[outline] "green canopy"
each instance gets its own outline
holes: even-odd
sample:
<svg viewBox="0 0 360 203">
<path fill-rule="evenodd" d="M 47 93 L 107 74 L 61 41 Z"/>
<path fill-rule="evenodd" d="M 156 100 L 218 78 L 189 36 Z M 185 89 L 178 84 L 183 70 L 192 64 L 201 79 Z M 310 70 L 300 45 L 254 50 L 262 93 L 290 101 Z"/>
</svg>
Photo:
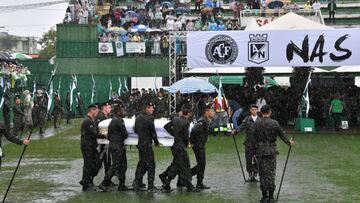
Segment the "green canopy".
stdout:
<svg viewBox="0 0 360 203">
<path fill-rule="evenodd" d="M 237 84 L 241 86 L 243 86 L 245 76 L 210 76 L 208 80 L 210 83 L 216 86 L 220 85 L 219 84 L 220 79 L 221 77 L 222 84 Z M 264 76 L 264 86 L 267 87 L 278 86 L 278 83 L 272 78 L 268 76 Z"/>
</svg>

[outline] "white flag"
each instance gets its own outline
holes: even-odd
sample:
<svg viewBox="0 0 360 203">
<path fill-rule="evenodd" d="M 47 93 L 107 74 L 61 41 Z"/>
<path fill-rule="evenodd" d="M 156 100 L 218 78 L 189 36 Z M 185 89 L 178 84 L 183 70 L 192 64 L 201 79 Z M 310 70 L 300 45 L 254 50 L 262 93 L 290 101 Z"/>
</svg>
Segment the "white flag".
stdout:
<svg viewBox="0 0 360 203">
<path fill-rule="evenodd" d="M 96 92 L 96 85 L 95 80 L 92 74 L 92 80 L 93 84 L 92 88 L 91 103 L 94 103 L 94 99 Z"/>
<path fill-rule="evenodd" d="M 218 103 L 220 107 L 221 111 L 223 109 L 222 102 L 222 82 L 220 77 L 219 83 L 218 96 L 217 97 Z"/>
<path fill-rule="evenodd" d="M 118 95 L 121 96 L 122 90 L 122 84 L 120 76 L 118 80 L 119 82 Z"/>
<path fill-rule="evenodd" d="M 109 81 L 109 100 L 111 100 L 112 92 L 112 84 L 110 79 Z"/>
</svg>

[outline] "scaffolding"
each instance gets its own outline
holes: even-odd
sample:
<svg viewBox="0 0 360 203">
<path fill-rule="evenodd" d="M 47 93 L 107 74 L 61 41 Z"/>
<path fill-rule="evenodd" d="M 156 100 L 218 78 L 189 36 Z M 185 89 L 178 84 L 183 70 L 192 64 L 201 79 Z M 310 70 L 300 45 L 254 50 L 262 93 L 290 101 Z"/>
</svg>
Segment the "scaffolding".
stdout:
<svg viewBox="0 0 360 203">
<path fill-rule="evenodd" d="M 169 86 L 173 85 L 177 80 L 178 75 L 177 74 L 178 57 L 182 56 L 186 56 L 186 52 L 185 54 L 184 51 L 180 51 L 183 47 L 179 50 L 179 46 L 183 46 L 178 43 L 181 43 L 186 42 L 186 31 L 170 31 L 169 34 Z M 170 93 L 169 96 L 169 115 L 176 113 L 176 93 Z"/>
</svg>

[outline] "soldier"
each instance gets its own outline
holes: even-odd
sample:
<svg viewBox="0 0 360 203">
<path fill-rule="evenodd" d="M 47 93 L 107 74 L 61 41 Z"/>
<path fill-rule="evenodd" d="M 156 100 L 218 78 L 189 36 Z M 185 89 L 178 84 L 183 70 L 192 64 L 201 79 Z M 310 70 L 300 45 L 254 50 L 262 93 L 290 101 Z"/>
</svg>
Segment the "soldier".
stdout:
<svg viewBox="0 0 360 203">
<path fill-rule="evenodd" d="M 155 166 L 154 153 L 152 147 L 152 143 L 154 142 L 156 146 L 160 146 L 157 136 L 154 123 L 154 119 L 153 115 L 154 107 L 152 103 L 145 104 L 145 110 L 141 114 L 136 117 L 135 124 L 135 133 L 137 133 L 139 137 L 138 143 L 137 147 L 139 152 L 139 159 L 135 175 L 135 179 L 133 183 L 134 190 L 137 191 L 141 189 L 142 183 L 142 178 L 147 171 L 148 181 L 148 188 L 147 188 L 149 192 L 153 192 L 158 189 L 154 186 L 155 172 Z"/>
<path fill-rule="evenodd" d="M 111 155 L 111 159 L 114 161 L 110 168 L 106 173 L 105 177 L 99 187 L 104 191 L 108 191 L 108 188 L 111 184 L 111 180 L 115 173 L 118 173 L 119 182 L 118 191 L 127 191 L 129 187 L 125 186 L 125 182 L 127 166 L 126 147 L 124 141 L 128 136 L 128 132 L 127 132 L 123 118 L 124 114 L 124 110 L 121 105 L 116 105 L 114 108 L 114 115 L 108 127 L 108 138 L 110 142 L 109 144 L 109 148 Z"/>
<path fill-rule="evenodd" d="M 197 164 L 197 165 L 192 168 L 191 171 L 193 176 L 197 174 L 197 183 L 196 187 L 199 189 L 210 189 L 210 188 L 204 185 L 203 182 L 204 175 L 206 164 L 206 157 L 205 146 L 207 142 L 209 134 L 210 134 L 210 122 L 211 120 L 214 116 L 214 111 L 210 105 L 207 105 L 204 111 L 203 115 L 194 126 L 190 135 L 190 142 L 193 146 L 193 150 L 196 158 Z"/>
<path fill-rule="evenodd" d="M 29 141 L 26 137 L 24 140 L 21 140 L 15 136 L 10 134 L 8 130 L 5 126 L 4 123 L 0 123 L 0 169 L 1 167 L 1 159 L 4 155 L 2 149 L 2 143 L 1 145 L 2 139 L 3 134 L 6 138 L 8 140 L 13 143 L 20 145 L 25 145 L 29 144 L 30 140 Z"/>
<path fill-rule="evenodd" d="M 42 135 L 45 131 L 45 129 L 44 129 L 46 121 L 47 115 L 48 96 L 45 93 L 44 95 L 42 90 L 37 90 L 37 95 L 35 106 L 36 110 L 34 112 L 36 123 L 40 130 L 40 135 Z"/>
<path fill-rule="evenodd" d="M 193 192 L 199 192 L 200 190 L 195 188 L 191 183 L 192 177 L 189 157 L 186 148 L 190 147 L 189 136 L 189 131 L 190 121 L 191 114 L 189 109 L 184 108 L 181 113 L 181 116 L 175 118 L 163 127 L 174 137 L 174 143 L 171 149 L 173 157 L 173 161 L 166 171 L 159 175 L 160 178 L 163 184 L 163 188 L 166 190 L 170 190 L 170 184 L 171 180 L 175 178 L 177 175 L 182 177 L 183 183 L 187 186 L 188 191 Z"/>
<path fill-rule="evenodd" d="M 257 116 L 258 108 L 254 103 L 250 107 L 250 115 L 244 118 L 241 125 L 236 129 L 235 128 L 234 133 L 237 133 L 245 129 L 246 137 L 244 144 L 245 148 L 246 167 L 247 171 L 249 174 L 249 181 L 252 182 L 257 182 L 256 177 L 258 172 L 257 161 L 255 157 L 256 153 L 255 150 L 255 143 L 253 132 L 254 134 L 254 130 L 253 128 L 254 124 L 258 119 L 258 114 Z"/>
<path fill-rule="evenodd" d="M 61 102 L 60 98 L 58 94 L 55 94 L 54 97 L 54 106 L 52 114 L 53 114 L 54 118 L 54 127 L 55 129 L 60 127 L 61 126 L 57 126 L 58 120 L 60 118 L 61 118 L 63 110 L 62 105 L 61 107 Z"/>
<path fill-rule="evenodd" d="M 13 109 L 13 113 L 14 117 L 13 118 L 14 130 L 13 134 L 16 136 L 18 136 L 18 133 L 23 130 L 23 118 L 25 114 L 24 113 L 24 109 L 22 105 L 21 104 L 20 96 L 18 95 L 17 94 L 14 98 L 15 105 Z"/>
<path fill-rule="evenodd" d="M 92 104 L 88 106 L 88 110 L 87 115 L 83 122 L 81 126 L 81 149 L 84 161 L 83 170 L 83 174 L 82 179 L 79 183 L 83 186 L 82 191 L 95 191 L 94 184 L 93 186 L 92 180 L 97 174 L 98 169 L 101 164 L 100 161 L 99 153 L 97 150 L 97 138 L 101 138 L 98 132 L 98 129 L 96 125 L 95 120 L 99 110 L 97 105 Z"/>
<path fill-rule="evenodd" d="M 159 92 L 158 95 L 158 96 L 155 101 L 155 116 L 156 118 L 160 118 L 167 117 L 167 103 L 166 98 L 163 97 L 163 92 Z"/>
<path fill-rule="evenodd" d="M 134 95 L 131 94 L 129 97 L 129 99 L 127 109 L 127 117 L 130 118 L 134 116 L 136 111 L 136 102 L 134 98 Z"/>
<path fill-rule="evenodd" d="M 67 92 L 65 105 L 67 113 L 66 119 L 66 123 L 69 124 L 70 124 L 71 116 L 71 112 L 72 110 L 70 104 L 71 99 L 71 95 L 70 92 Z"/>
<path fill-rule="evenodd" d="M 7 90 L 4 94 L 3 99 L 4 97 L 3 108 L 3 115 L 5 128 L 9 133 L 10 131 L 10 111 L 11 113 L 10 98 L 9 91 Z"/>
<path fill-rule="evenodd" d="M 104 170 L 105 174 L 106 175 L 111 165 L 111 156 L 107 148 L 107 147 L 109 147 L 104 144 L 100 144 L 99 146 L 100 160 L 101 162 L 104 166 Z M 112 107 L 110 102 L 105 102 L 101 104 L 101 110 L 98 115 L 96 119 L 96 125 L 97 125 L 102 121 L 110 118 L 110 114 L 112 110 Z M 110 179 L 110 185 L 113 186 L 115 185 Z M 100 168 L 99 169 L 100 171 Z"/>
<path fill-rule="evenodd" d="M 272 113 L 269 105 L 264 105 L 261 109 L 262 118 L 259 119 L 254 125 L 254 134 L 256 151 L 256 155 L 259 166 L 260 188 L 262 192 L 262 196 L 261 202 L 273 202 L 274 200 L 275 183 L 276 165 L 276 157 L 278 153 L 276 146 L 276 142 L 278 135 L 287 145 L 291 145 L 296 144 L 287 137 L 277 121 L 270 118 Z"/>
<path fill-rule="evenodd" d="M 77 107 L 76 105 L 79 114 L 82 118 L 83 116 L 83 105 L 82 98 L 80 94 L 80 92 L 78 92 L 77 95 L 76 99 L 77 97 Z"/>
<path fill-rule="evenodd" d="M 33 124 L 32 115 L 32 111 L 34 104 L 32 100 L 32 98 L 31 94 L 29 90 L 26 90 L 22 93 L 25 95 L 24 104 L 24 111 L 25 115 L 24 124 L 25 126 L 23 127 L 31 128 L 31 127 Z"/>
</svg>

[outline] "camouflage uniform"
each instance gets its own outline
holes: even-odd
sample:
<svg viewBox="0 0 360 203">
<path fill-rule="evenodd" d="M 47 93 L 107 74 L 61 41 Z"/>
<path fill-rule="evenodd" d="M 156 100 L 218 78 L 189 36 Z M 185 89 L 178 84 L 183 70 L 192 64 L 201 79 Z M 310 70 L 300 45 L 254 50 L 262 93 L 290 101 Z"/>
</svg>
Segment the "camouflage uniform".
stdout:
<svg viewBox="0 0 360 203">
<path fill-rule="evenodd" d="M 44 129 L 47 117 L 47 112 L 48 98 L 46 94 L 42 94 L 42 95 L 37 97 L 35 105 L 33 114 L 35 122 L 40 129 L 40 134 L 44 133 Z"/>
<path fill-rule="evenodd" d="M 16 136 L 18 136 L 18 132 L 22 131 L 23 129 L 24 124 L 23 122 L 23 118 L 25 114 L 24 113 L 24 109 L 22 105 L 20 104 L 15 104 L 15 106 L 13 108 L 13 113 L 14 117 L 13 118 L 14 130 L 13 134 Z"/>
<path fill-rule="evenodd" d="M 260 118 L 257 118 L 255 122 L 254 121 L 251 116 L 246 116 L 239 127 L 239 131 L 245 130 L 246 136 L 245 142 L 243 143 L 245 147 L 246 166 L 247 172 L 248 172 L 250 177 L 250 181 L 254 181 L 256 176 L 258 172 L 258 168 L 256 159 L 253 158 L 256 154 L 255 148 L 254 131 L 254 127 L 253 129 L 254 123 Z"/>
<path fill-rule="evenodd" d="M 254 131 L 255 145 L 257 157 L 259 165 L 260 187 L 262 191 L 264 199 L 266 196 L 273 200 L 273 195 L 275 188 L 276 160 L 276 157 L 278 153 L 276 146 L 276 142 L 278 135 L 286 144 L 290 145 L 290 140 L 285 134 L 281 127 L 277 121 L 270 118 L 257 118 L 259 119 L 254 125 Z"/>
<path fill-rule="evenodd" d="M 60 126 L 57 126 L 57 123 L 60 116 L 61 118 L 62 112 L 63 114 L 63 110 L 62 108 L 60 99 L 55 99 L 58 97 L 55 97 L 54 102 L 54 106 L 52 114 L 53 114 L 54 120 L 54 128 L 58 128 Z"/>
<path fill-rule="evenodd" d="M 157 97 L 155 101 L 155 113 L 154 113 L 156 118 L 160 118 L 167 117 L 166 112 L 167 114 L 167 103 L 166 98 L 162 97 Z"/>
</svg>

